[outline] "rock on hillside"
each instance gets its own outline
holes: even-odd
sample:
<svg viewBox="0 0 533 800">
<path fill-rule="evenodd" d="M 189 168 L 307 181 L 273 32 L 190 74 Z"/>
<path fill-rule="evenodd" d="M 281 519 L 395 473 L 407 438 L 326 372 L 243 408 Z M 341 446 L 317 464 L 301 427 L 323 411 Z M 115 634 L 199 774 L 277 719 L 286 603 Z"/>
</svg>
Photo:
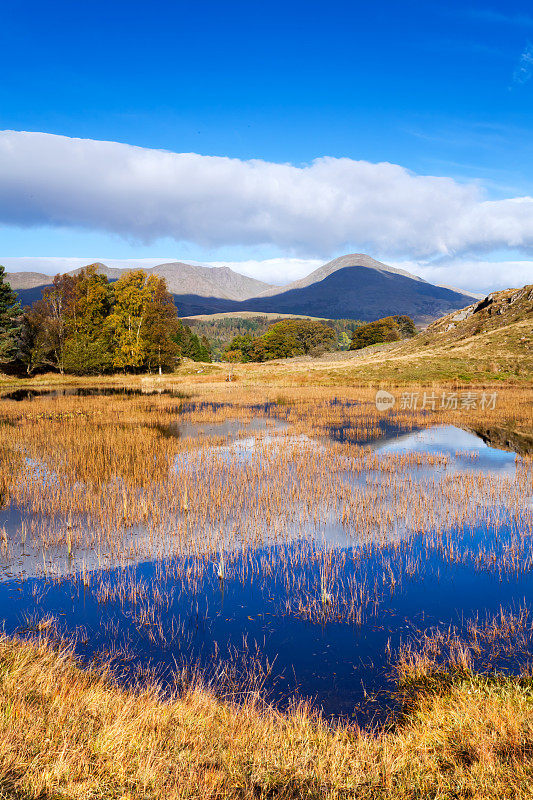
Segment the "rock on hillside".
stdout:
<svg viewBox="0 0 533 800">
<path fill-rule="evenodd" d="M 491 293 L 482 300 L 458 311 L 445 316 L 435 322 L 426 329 L 426 335 L 445 335 L 448 340 L 453 341 L 470 337 L 482 332 L 486 332 L 518 322 L 531 321 L 533 326 L 533 284 L 517 289 L 513 289 Z"/>
</svg>

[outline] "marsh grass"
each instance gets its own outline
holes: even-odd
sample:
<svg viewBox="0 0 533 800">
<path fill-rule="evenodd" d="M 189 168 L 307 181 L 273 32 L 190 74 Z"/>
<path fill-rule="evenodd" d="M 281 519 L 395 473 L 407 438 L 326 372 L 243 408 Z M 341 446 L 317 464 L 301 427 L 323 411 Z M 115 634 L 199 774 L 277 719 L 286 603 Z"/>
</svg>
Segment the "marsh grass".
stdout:
<svg viewBox="0 0 533 800">
<path fill-rule="evenodd" d="M 531 483 L 530 461 L 519 460 L 516 480 L 495 482 L 480 476 L 449 476 L 427 490 L 411 479 L 414 468 L 446 467 L 446 458 L 424 453 L 379 457 L 363 444 L 383 435 L 382 418 L 373 406 L 370 393 L 336 402 L 329 392 L 294 392 L 288 403 L 258 403 L 255 393 L 235 392 L 230 403 L 217 399 L 180 404 L 170 397 L 122 398 L 38 398 L 23 404 L 0 400 L 0 487 L 5 505 L 13 504 L 26 510 L 25 538 L 45 551 L 60 546 L 70 558 L 85 545 L 106 555 L 142 548 L 149 554 L 218 550 L 228 537 L 252 546 L 268 537 L 288 537 L 288 520 L 319 523 L 332 515 L 348 530 L 356 528 L 359 538 L 387 537 L 399 515 L 405 516 L 410 531 L 439 530 L 441 516 L 458 525 L 487 504 L 521 511 Z M 499 409 L 468 415 L 469 426 L 482 417 L 485 425 L 512 416 L 515 424 L 526 426 L 531 416 L 531 399 L 525 391 L 514 390 L 502 395 Z M 425 413 L 396 410 L 385 420 L 405 432 L 432 424 L 465 423 L 461 412 Z M 216 427 L 230 420 L 243 426 L 236 438 L 247 439 L 247 427 L 259 414 L 265 417 L 265 436 L 258 436 L 248 458 L 236 447 L 228 446 L 227 435 L 216 435 Z M 168 433 L 175 430 L 177 418 L 182 425 L 211 429 L 211 434 L 184 439 Z M 342 429 L 342 441 L 330 441 L 327 433 Z M 202 531 L 201 540 L 191 541 L 190 531 Z M 360 481 L 365 473 L 375 480 Z M 145 529 L 142 538 L 137 531 L 138 525 Z"/>
<path fill-rule="evenodd" d="M 49 798 L 237 798 L 407 798 L 419 797 L 492 798 L 530 798 L 533 775 L 533 692 L 531 680 L 474 675 L 465 670 L 444 680 L 444 673 L 418 685 L 401 723 L 392 730 L 365 732 L 348 725 L 331 726 L 303 705 L 293 707 L 287 714 L 280 714 L 251 695 L 238 704 L 219 699 L 212 690 L 194 682 L 173 697 L 164 696 L 156 684 L 130 691 L 119 687 L 107 669 L 81 670 L 68 649 L 54 648 L 44 640 L 29 642 L 0 639 L 0 786 L 4 797 Z"/>
<path fill-rule="evenodd" d="M 90 591 L 101 604 L 117 602 L 149 640 L 163 648 L 188 639 L 183 621 L 165 618 L 177 593 L 189 591 L 196 607 L 206 574 L 218 583 L 257 581 L 282 587 L 275 612 L 316 625 L 331 621 L 360 626 L 415 576 L 425 575 L 432 557 L 503 577 L 528 573 L 533 565 L 532 458 L 518 457 L 513 474 L 496 476 L 475 471 L 449 472 L 447 456 L 433 453 L 376 454 L 367 444 L 383 436 L 382 417 L 374 408 L 374 389 L 344 389 L 341 398 L 325 387 L 250 388 L 208 384 L 191 389 L 189 401 L 169 396 L 37 398 L 19 403 L 0 399 L 0 490 L 4 511 L 17 510 L 21 523 L 0 533 L 2 565 L 33 557 L 46 581 L 34 584 L 32 597 L 36 610 L 48 588 L 70 576 L 72 596 Z M 266 705 L 260 678 L 248 683 L 221 662 L 211 684 L 194 672 L 179 679 L 180 692 L 170 697 L 148 674 L 135 690 L 122 687 L 108 661 L 128 656 L 111 648 L 99 669 L 82 670 L 70 646 L 61 645 L 52 616 L 28 618 L 24 630 L 45 640 L 0 639 L 0 789 L 7 798 L 377 798 L 528 797 L 532 786 L 533 708 L 530 678 L 494 675 L 493 668 L 508 653 L 527 661 L 532 635 L 530 613 L 525 607 L 490 620 L 470 622 L 466 630 L 434 631 L 404 645 L 395 668 L 404 713 L 387 729 L 367 732 L 342 722 L 332 726 L 306 704 L 294 705 L 285 715 Z M 437 424 L 531 427 L 531 390 L 512 387 L 500 392 L 497 409 L 425 413 L 394 410 L 385 418 L 397 430 L 407 432 Z M 145 581 L 126 565 L 145 559 L 156 561 L 154 581 Z M 346 547 L 327 546 L 322 534 L 332 524 L 346 536 Z M 118 642 L 120 624 L 110 619 L 109 640 Z M 250 434 L 250 424 L 263 416 L 265 430 Z M 234 426 L 231 436 L 216 430 L 229 422 Z M 110 565 L 123 567 L 110 579 L 106 569 Z M 193 435 L 179 436 L 179 427 L 190 426 Z M 342 429 L 342 440 L 331 440 L 331 432 Z"/>
<path fill-rule="evenodd" d="M 276 613 L 317 624 L 333 621 L 362 626 L 409 580 L 426 574 L 432 558 L 504 576 L 526 574 L 533 564 L 532 459 L 519 456 L 512 474 L 501 476 L 469 471 L 449 472 L 447 455 L 420 452 L 379 455 L 365 444 L 384 434 L 371 391 L 345 394 L 341 399 L 327 391 L 288 391 L 279 404 L 279 395 L 226 389 L 220 394 L 200 395 L 185 402 L 168 396 L 38 398 L 20 403 L 0 399 L 0 482 L 4 487 L 4 506 L 20 511 L 20 525 L 0 533 L 1 564 L 9 577 L 20 562 L 28 564 L 51 585 L 71 575 L 74 592 L 92 591 L 100 603 L 117 601 L 152 641 L 164 644 L 184 635 L 181 624 L 164 625 L 175 591 L 190 590 L 197 604 L 207 574 L 221 581 L 258 582 L 267 587 L 275 578 L 279 597 Z M 514 388 L 501 395 L 498 409 L 489 409 L 484 418 L 526 426 L 531 410 L 531 393 Z M 460 412 L 418 413 L 397 409 L 385 418 L 397 430 L 409 432 L 438 422 L 448 424 L 464 420 Z M 157 575 L 148 587 L 137 579 L 127 565 L 144 560 L 157 561 Z M 342 535 L 340 548 L 323 539 L 331 525 Z M 250 426 L 260 415 L 265 429 L 253 433 L 250 447 Z M 124 567 L 110 582 L 105 573 L 109 566 Z M 231 421 L 232 434 L 216 433 Z M 331 432 L 341 430 L 342 441 L 331 440 Z M 179 436 L 180 429 L 188 429 L 192 435 Z M 482 415 L 472 412 L 469 424 Z M 456 453 L 473 462 L 472 454 Z"/>
</svg>

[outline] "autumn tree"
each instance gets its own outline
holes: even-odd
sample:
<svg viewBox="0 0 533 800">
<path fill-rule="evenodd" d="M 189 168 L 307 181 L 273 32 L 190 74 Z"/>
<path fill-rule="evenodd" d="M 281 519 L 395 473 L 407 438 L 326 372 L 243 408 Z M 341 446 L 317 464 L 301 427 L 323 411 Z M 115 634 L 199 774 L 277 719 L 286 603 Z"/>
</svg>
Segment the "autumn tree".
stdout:
<svg viewBox="0 0 533 800">
<path fill-rule="evenodd" d="M 114 366 L 127 371 L 137 371 L 144 368 L 149 369 L 161 368 L 167 370 L 172 368 L 178 355 L 178 349 L 174 338 L 178 324 L 177 311 L 172 297 L 168 292 L 165 280 L 154 275 L 148 277 L 142 269 L 126 273 L 114 285 L 115 304 L 109 322 L 113 334 L 115 347 L 114 356 Z"/>
<path fill-rule="evenodd" d="M 146 287 L 146 273 L 142 270 L 127 272 L 114 285 L 114 292 L 115 302 L 113 312 L 110 318 L 110 325 L 113 332 L 115 345 L 114 360 L 114 366 L 126 371 L 140 369 L 144 359 L 144 348 L 141 333 L 146 304 L 149 298 L 149 293 Z"/>
<path fill-rule="evenodd" d="M 255 338 L 247 333 L 246 335 L 239 335 L 233 338 L 232 342 L 228 346 L 225 351 L 224 355 L 227 361 L 228 353 L 238 353 L 240 355 L 238 360 L 246 363 L 252 360 L 251 355 L 254 346 Z"/>
<path fill-rule="evenodd" d="M 56 275 L 51 286 L 43 290 L 41 300 L 36 302 L 27 313 L 29 325 L 35 329 L 35 337 L 33 345 L 31 358 L 34 365 L 50 366 L 58 369 L 60 373 L 64 374 L 65 350 L 66 343 L 70 332 L 70 323 L 72 316 L 75 297 L 75 277 L 70 275 Z"/>
<path fill-rule="evenodd" d="M 281 358 L 285 358 L 304 354 L 304 349 L 292 330 L 286 324 L 280 323 L 271 326 L 264 335 L 256 340 L 250 353 L 252 361 L 263 361 Z"/>
<path fill-rule="evenodd" d="M 411 318 L 405 315 L 396 315 L 387 317 L 362 325 L 355 330 L 353 334 L 350 350 L 357 350 L 375 344 L 397 341 L 404 338 L 407 338 L 416 334 L 416 328 Z"/>
<path fill-rule="evenodd" d="M 172 296 L 168 291 L 165 279 L 152 274 L 146 281 L 148 296 L 145 304 L 143 321 L 141 327 L 141 336 L 144 346 L 144 362 L 150 372 L 156 370 L 160 372 L 173 370 L 180 352 L 175 337 L 179 323 L 176 307 Z"/>
<path fill-rule="evenodd" d="M 106 276 L 98 272 L 98 265 L 92 264 L 73 275 L 57 275 L 51 286 L 43 290 L 43 298 L 25 313 L 24 335 L 20 337 L 22 359 L 29 373 L 39 367 L 51 366 L 63 373 L 84 374 L 99 374 L 119 368 L 129 372 L 145 369 L 167 371 L 174 367 L 179 351 L 175 338 L 179 325 L 176 307 L 163 279 L 154 275 L 148 277 L 143 270 L 127 272 L 114 284 L 110 284 Z"/>
<path fill-rule="evenodd" d="M 113 341 L 108 319 L 112 306 L 113 294 L 106 276 L 98 273 L 97 265 L 89 265 L 74 275 L 59 275 L 55 277 L 52 286 L 44 289 L 42 299 L 25 312 L 25 353 L 23 358 L 28 372 L 40 366 L 52 366 L 62 372 L 78 374 L 100 374 L 113 368 Z"/>
<path fill-rule="evenodd" d="M 37 359 L 36 342 L 40 331 L 31 308 L 26 308 L 23 313 L 22 328 L 19 340 L 19 346 L 17 355 L 17 359 L 28 375 L 31 375 L 35 369 L 39 367 Z"/>
<path fill-rule="evenodd" d="M 349 336 L 346 331 L 342 331 L 339 336 L 338 341 L 338 345 L 339 349 L 343 351 L 348 350 L 351 344 L 351 340 Z"/>
<path fill-rule="evenodd" d="M 108 322 L 113 302 L 113 292 L 106 276 L 98 273 L 97 265 L 93 264 L 86 267 L 75 275 L 73 287 L 73 301 L 71 307 L 71 313 L 68 323 L 68 333 L 64 350 L 64 370 L 76 374 L 100 374 L 111 370 L 113 366 L 113 340 L 112 331 Z"/>
</svg>

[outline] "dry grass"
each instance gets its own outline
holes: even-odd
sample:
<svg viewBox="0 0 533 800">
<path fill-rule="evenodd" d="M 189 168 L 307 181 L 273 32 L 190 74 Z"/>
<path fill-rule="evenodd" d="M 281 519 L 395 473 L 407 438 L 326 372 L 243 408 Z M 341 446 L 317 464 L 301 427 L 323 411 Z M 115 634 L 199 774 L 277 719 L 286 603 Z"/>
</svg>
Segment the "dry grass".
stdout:
<svg viewBox="0 0 533 800">
<path fill-rule="evenodd" d="M 0 640 L 0 796 L 26 798 L 169 798 L 442 798 L 530 798 L 533 784 L 533 694 L 529 681 L 481 678 L 465 675 L 442 690 L 420 692 L 402 726 L 390 733 L 366 734 L 351 726 L 333 728 L 301 707 L 284 716 L 250 699 L 240 707 L 219 700 L 210 692 L 195 685 L 181 696 L 165 700 L 155 686 L 138 692 L 122 690 L 104 673 L 80 671 L 68 651 L 55 651 L 44 642 L 34 644 L 4 639 Z"/>
<path fill-rule="evenodd" d="M 511 323 L 504 328 L 485 332 L 457 341 L 444 341 L 421 334 L 415 339 L 341 355 L 335 360 L 335 354 L 319 359 L 292 359 L 256 364 L 237 365 L 235 371 L 236 379 L 247 384 L 309 385 L 352 386 L 378 382 L 392 384 L 440 382 L 448 384 L 456 382 L 464 384 L 503 383 L 530 383 L 533 375 L 533 341 L 531 320 Z"/>
<path fill-rule="evenodd" d="M 398 539 L 398 525 L 404 541 L 425 532 L 429 547 L 441 548 L 441 534 L 457 526 L 483 521 L 490 529 L 498 529 L 504 511 L 515 522 L 517 534 L 505 553 L 497 553 L 499 569 L 531 564 L 531 467 L 528 459 L 519 460 L 516 475 L 496 480 L 492 475 L 443 473 L 446 458 L 428 453 L 401 453 L 382 456 L 358 444 L 382 433 L 379 424 L 383 416 L 375 409 L 372 390 L 345 390 L 342 403 L 336 403 L 329 389 L 287 390 L 283 395 L 223 386 L 216 392 L 196 391 L 197 398 L 211 401 L 179 409 L 180 401 L 170 396 L 124 397 L 45 397 L 22 403 L 0 400 L 0 486 L 4 503 L 21 508 L 28 519 L 15 535 L 0 543 L 5 563 L 19 561 L 21 541 L 49 576 L 60 559 L 73 556 L 78 570 L 90 552 L 92 564 L 105 565 L 107 557 L 131 559 L 210 554 L 225 548 L 230 552 L 253 551 L 265 543 L 293 541 L 328 522 L 338 525 L 357 546 L 365 542 L 390 543 Z M 532 393 L 518 388 L 501 392 L 495 409 L 422 413 L 394 409 L 386 419 L 404 431 L 437 423 L 486 424 L 511 420 L 517 429 L 529 426 Z M 230 419 L 243 431 L 259 414 L 253 403 L 270 401 L 268 426 L 244 459 L 238 447 L 223 448 L 228 441 L 215 430 Z M 188 439 L 174 435 L 178 426 L 196 426 L 212 432 Z M 343 427 L 344 442 L 333 442 L 324 434 L 337 426 Z M 496 555 L 485 546 L 479 560 L 489 562 Z M 422 480 L 412 473 L 432 468 L 431 476 Z M 272 437 L 273 423 L 286 426 Z"/>
</svg>

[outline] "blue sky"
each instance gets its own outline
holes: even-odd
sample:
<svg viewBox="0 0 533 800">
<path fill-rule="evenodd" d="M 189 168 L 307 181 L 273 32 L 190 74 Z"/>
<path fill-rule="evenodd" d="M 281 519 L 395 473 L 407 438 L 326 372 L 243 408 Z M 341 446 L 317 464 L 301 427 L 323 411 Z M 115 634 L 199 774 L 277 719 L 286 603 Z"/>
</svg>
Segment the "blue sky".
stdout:
<svg viewBox="0 0 533 800">
<path fill-rule="evenodd" d="M 349 212 L 363 221 L 351 228 L 348 220 L 338 225 L 339 201 L 320 213 L 314 208 L 304 226 L 290 207 L 286 226 L 264 197 L 262 184 L 250 200 L 248 176 L 226 176 L 236 197 L 230 198 L 228 233 L 205 234 L 197 220 L 175 226 L 159 217 L 137 231 L 134 220 L 147 218 L 147 207 L 131 207 L 129 219 L 109 222 L 79 200 L 85 186 L 36 175 L 43 164 L 63 163 L 61 139 L 51 155 L 44 139 L 32 140 L 31 150 L 24 149 L 14 173 L 12 153 L 19 140 L 10 138 L 0 158 L 0 257 L 11 269 L 16 257 L 79 257 L 115 259 L 176 258 L 195 261 L 254 264 L 253 273 L 274 281 L 299 276 L 310 265 L 350 250 L 364 250 L 390 263 L 407 265 L 422 275 L 473 288 L 486 287 L 487 263 L 516 265 L 489 268 L 490 282 L 533 279 L 533 216 L 529 206 L 520 205 L 517 235 L 486 231 L 499 209 L 476 208 L 487 201 L 506 201 L 533 196 L 533 8 L 530 2 L 383 2 L 187 2 L 21 2 L 6 0 L 0 11 L 0 41 L 4 74 L 0 87 L 0 129 L 119 143 L 179 154 L 188 153 L 303 168 L 324 157 L 376 164 L 388 162 L 416 175 L 451 179 L 454 214 L 446 209 L 439 234 L 438 203 L 431 212 L 435 235 L 426 241 L 420 197 L 412 211 L 413 230 L 395 238 L 392 224 L 386 236 L 379 234 L 379 217 L 410 208 L 412 193 L 408 180 L 392 189 L 398 205 L 379 204 L 367 220 L 363 212 L 372 206 L 377 189 L 385 194 L 388 178 L 355 171 L 347 184 L 337 168 L 308 188 L 319 207 L 330 190 L 363 199 Z M 223 226 L 220 207 L 210 201 L 215 190 L 208 172 L 210 162 L 202 160 L 197 184 L 194 169 L 186 171 L 188 196 L 203 187 L 194 210 L 181 195 L 175 213 L 182 217 L 205 213 L 205 223 Z M 464 201 L 454 196 L 461 187 L 477 193 L 467 233 L 459 232 Z M 273 177 L 290 203 L 306 203 L 291 177 Z M 251 203 L 259 216 L 277 217 L 272 229 L 242 221 Z M 292 257 L 292 271 L 262 272 L 261 261 Z M 106 155 L 95 155 L 89 171 L 96 177 L 110 168 Z M 150 182 L 150 213 L 169 202 L 169 194 L 159 195 Z M 65 213 L 70 191 L 77 213 Z M 28 180 L 23 164 L 32 164 L 34 179 Z M 98 205 L 98 194 L 90 187 L 91 203 Z M 322 225 L 323 236 L 305 236 Z M 149 192 L 141 179 L 138 194 Z M 128 196 L 136 192 L 135 184 L 128 183 Z M 184 182 L 183 172 L 177 171 L 174 180 Z M 508 227 L 514 227 L 513 207 Z"/>
</svg>

